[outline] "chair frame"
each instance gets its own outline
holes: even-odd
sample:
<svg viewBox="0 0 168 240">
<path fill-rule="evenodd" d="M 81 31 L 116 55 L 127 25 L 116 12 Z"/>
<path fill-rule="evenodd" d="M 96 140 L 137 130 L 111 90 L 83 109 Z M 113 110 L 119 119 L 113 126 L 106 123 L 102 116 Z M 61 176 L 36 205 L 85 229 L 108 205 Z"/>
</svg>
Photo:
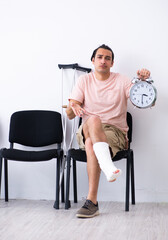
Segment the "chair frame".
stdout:
<svg viewBox="0 0 168 240">
<path fill-rule="evenodd" d="M 129 207 L 130 189 L 130 177 L 131 179 L 131 196 L 132 204 L 135 205 L 135 189 L 134 168 L 134 156 L 133 151 L 130 147 L 130 143 L 132 142 L 132 117 L 130 113 L 127 112 L 127 122 L 131 124 L 129 124 L 129 129 L 128 133 L 129 145 L 127 150 L 123 150 L 117 153 L 117 154 L 113 159 L 113 161 L 118 161 L 124 159 L 126 159 L 126 185 L 125 206 L 125 211 L 129 211 Z M 77 180 L 76 165 L 76 161 L 85 162 L 87 162 L 86 152 L 84 150 L 78 149 L 69 149 L 68 152 L 66 160 L 67 161 L 67 165 L 66 186 L 66 194 L 65 205 L 65 209 L 70 209 L 71 205 L 69 198 L 70 184 L 70 174 L 71 162 L 72 160 L 73 172 L 73 186 L 74 192 L 73 190 L 74 196 L 74 203 L 77 203 Z M 80 159 L 77 158 L 79 153 L 80 151 Z"/>
<path fill-rule="evenodd" d="M 4 148 L 3 147 L 0 151 L 0 195 L 1 193 L 1 189 L 2 175 L 3 161 L 4 163 L 4 184 L 5 196 L 5 200 L 7 203 L 9 199 L 8 188 L 8 161 L 16 161 L 27 162 L 24 160 L 14 160 L 5 158 L 3 155 Z M 56 195 L 54 205 L 53 207 L 56 209 L 59 209 L 59 202 L 60 184 L 59 186 L 60 180 L 60 174 L 61 166 L 63 158 L 63 151 L 61 147 L 61 143 L 57 143 L 57 148 L 56 146 L 57 154 L 57 158 L 56 156 L 57 161 L 56 166 Z M 63 177 L 61 187 L 61 201 L 64 202 L 64 175 Z M 55 158 L 54 156 L 53 158 L 52 158 L 48 160 L 42 160 L 26 161 L 29 162 L 34 162 L 49 161 Z M 9 150 L 15 149 L 13 144 L 17 142 L 10 142 L 10 145 Z M 46 112 L 42 110 L 37 110 L 38 113 L 39 112 Z M 31 110 L 28 112 L 35 112 L 36 110 Z M 27 112 L 25 111 L 20 111 L 23 112 Z M 22 145 L 21 143 L 18 144 Z M 40 152 L 40 149 L 39 151 L 36 152 Z M 49 112 L 48 109 L 47 111 Z M 19 148 L 18 150 L 20 151 Z M 26 146 L 28 146 L 27 144 Z"/>
</svg>

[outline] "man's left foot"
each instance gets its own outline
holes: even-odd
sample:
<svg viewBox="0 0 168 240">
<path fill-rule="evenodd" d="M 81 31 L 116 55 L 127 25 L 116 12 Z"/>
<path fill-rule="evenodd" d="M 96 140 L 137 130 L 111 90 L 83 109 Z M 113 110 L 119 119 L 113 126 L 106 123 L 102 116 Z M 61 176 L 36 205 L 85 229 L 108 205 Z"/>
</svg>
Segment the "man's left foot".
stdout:
<svg viewBox="0 0 168 240">
<path fill-rule="evenodd" d="M 90 200 L 87 199 L 84 205 L 77 211 L 76 216 L 76 217 L 81 218 L 91 218 L 95 216 L 99 215 L 99 211 L 98 204 L 99 203 L 95 204 Z"/>
</svg>

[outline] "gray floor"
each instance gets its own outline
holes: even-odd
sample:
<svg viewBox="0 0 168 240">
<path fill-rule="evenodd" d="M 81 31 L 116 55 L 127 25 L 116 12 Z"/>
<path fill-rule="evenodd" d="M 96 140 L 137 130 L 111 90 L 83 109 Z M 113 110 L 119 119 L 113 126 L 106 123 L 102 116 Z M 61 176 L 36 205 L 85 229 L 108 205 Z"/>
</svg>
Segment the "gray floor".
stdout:
<svg viewBox="0 0 168 240">
<path fill-rule="evenodd" d="M 55 210 L 53 207 L 53 201 L 43 201 L 21 200 L 11 200 L 6 204 L 4 200 L 0 200 L 0 239 L 7 240 L 65 240 L 71 239 L 72 240 L 100 240 L 148 240 L 168 240 L 168 203 L 138 203 L 134 206 L 131 206 L 129 212 L 124 212 L 124 203 L 112 202 L 99 202 L 100 215 L 91 219 L 78 219 L 74 216 L 77 210 L 81 205 L 82 201 L 77 204 L 72 204 L 71 210 L 65 210 L 62 203 L 59 210 Z"/>
</svg>

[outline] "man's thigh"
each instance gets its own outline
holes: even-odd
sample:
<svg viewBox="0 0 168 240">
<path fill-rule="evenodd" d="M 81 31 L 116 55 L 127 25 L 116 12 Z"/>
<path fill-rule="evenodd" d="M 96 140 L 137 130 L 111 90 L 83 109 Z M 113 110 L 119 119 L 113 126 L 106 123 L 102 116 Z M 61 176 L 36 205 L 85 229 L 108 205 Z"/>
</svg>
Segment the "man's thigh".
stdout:
<svg viewBox="0 0 168 240">
<path fill-rule="evenodd" d="M 126 148 L 126 134 L 119 129 L 112 125 L 106 124 L 102 124 L 103 129 L 106 135 L 108 143 L 113 153 L 113 157 L 115 156 L 117 152 L 122 150 Z"/>
<path fill-rule="evenodd" d="M 102 127 L 104 131 L 107 138 L 108 143 L 112 151 L 113 155 L 113 157 L 115 156 L 117 152 L 126 148 L 126 134 L 114 126 L 107 124 L 102 124 Z M 81 125 L 78 130 L 76 135 L 78 144 L 80 149 L 86 150 L 85 149 L 85 140 L 83 132 L 83 125 Z"/>
<path fill-rule="evenodd" d="M 76 134 L 76 138 L 80 149 L 85 150 L 85 140 L 83 132 L 83 126 L 82 123 L 78 129 L 77 133 Z"/>
</svg>

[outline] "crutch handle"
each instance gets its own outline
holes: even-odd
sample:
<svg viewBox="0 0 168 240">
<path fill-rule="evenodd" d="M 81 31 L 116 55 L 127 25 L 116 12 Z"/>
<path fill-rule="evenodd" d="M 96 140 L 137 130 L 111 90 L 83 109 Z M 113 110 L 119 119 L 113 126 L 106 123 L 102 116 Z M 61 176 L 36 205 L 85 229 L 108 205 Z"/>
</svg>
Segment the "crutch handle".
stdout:
<svg viewBox="0 0 168 240">
<path fill-rule="evenodd" d="M 62 108 L 67 108 L 67 105 L 62 105 Z"/>
<path fill-rule="evenodd" d="M 87 73 L 91 72 L 92 69 L 91 68 L 87 68 L 78 66 L 75 67 L 76 69 L 77 70 L 85 72 L 89 72 Z"/>
<path fill-rule="evenodd" d="M 76 63 L 74 64 L 58 64 L 58 67 L 61 69 L 74 69 L 79 65 Z"/>
<path fill-rule="evenodd" d="M 92 69 L 91 68 L 87 68 L 79 66 L 78 63 L 73 63 L 75 64 L 58 64 L 58 67 L 61 69 L 75 69 L 79 71 L 88 72 L 88 73 L 91 72 Z"/>
</svg>

